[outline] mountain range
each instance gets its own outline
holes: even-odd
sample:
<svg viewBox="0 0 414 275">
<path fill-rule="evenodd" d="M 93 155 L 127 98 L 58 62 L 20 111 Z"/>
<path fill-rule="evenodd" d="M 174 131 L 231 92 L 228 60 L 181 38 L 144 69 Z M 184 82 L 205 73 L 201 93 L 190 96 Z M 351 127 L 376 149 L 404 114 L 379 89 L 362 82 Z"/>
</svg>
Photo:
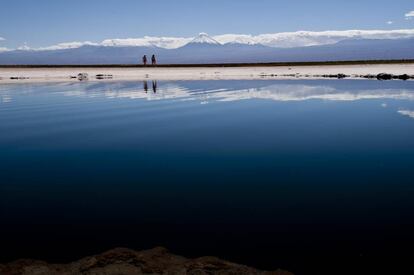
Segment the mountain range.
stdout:
<svg viewBox="0 0 414 275">
<path fill-rule="evenodd" d="M 87 43 L 77 46 L 70 46 L 66 48 L 52 48 L 39 50 L 25 49 L 12 50 L 0 52 L 0 65 L 58 65 L 62 64 L 71 65 L 98 64 L 140 64 L 142 56 L 156 54 L 159 64 L 243 63 L 276 62 L 338 61 L 361 60 L 414 59 L 414 38 L 371 39 L 355 37 L 342 40 L 338 42 L 320 45 L 284 47 L 269 46 L 264 43 L 257 43 L 251 39 L 235 39 L 231 42 L 223 43 L 204 33 L 185 43 L 181 41 L 174 47 L 155 45 L 151 43 L 146 43 L 127 45 L 113 42 L 104 44 Z"/>
</svg>

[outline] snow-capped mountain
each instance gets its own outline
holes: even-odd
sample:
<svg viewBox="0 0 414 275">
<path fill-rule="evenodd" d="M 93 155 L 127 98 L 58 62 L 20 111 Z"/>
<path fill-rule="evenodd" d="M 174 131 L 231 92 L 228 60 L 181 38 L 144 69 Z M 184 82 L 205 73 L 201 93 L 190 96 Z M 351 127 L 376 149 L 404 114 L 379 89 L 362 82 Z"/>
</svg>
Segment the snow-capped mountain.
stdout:
<svg viewBox="0 0 414 275">
<path fill-rule="evenodd" d="M 190 42 L 186 45 L 199 44 L 217 45 L 221 45 L 221 43 L 220 43 L 211 37 L 206 33 L 201 33 Z"/>
<path fill-rule="evenodd" d="M 134 47 L 155 47 L 167 49 L 174 49 L 179 48 L 187 44 L 193 40 L 193 38 L 185 38 L 163 37 L 152 37 L 146 36 L 143 38 L 139 38 L 117 39 L 108 39 L 103 41 L 96 46 L 102 46 L 125 47 L 129 46 Z"/>
<path fill-rule="evenodd" d="M 183 56 L 189 55 L 196 56 L 203 56 L 213 54 L 214 51 L 218 49 L 223 49 L 224 45 L 208 35 L 207 33 L 200 33 L 199 35 L 183 46 L 176 49 L 174 50 L 176 51 L 178 55 Z"/>
<path fill-rule="evenodd" d="M 364 31 L 350 31 L 341 33 L 341 40 L 335 33 L 322 32 L 317 35 L 308 33 L 296 33 L 297 40 L 293 39 L 291 34 L 276 35 L 263 35 L 259 38 L 246 35 L 227 35 L 210 37 L 207 33 L 202 33 L 194 38 L 161 38 L 147 37 L 140 39 L 118 39 L 106 40 L 101 43 L 85 42 L 66 43 L 42 49 L 30 49 L 24 48 L 0 52 L 0 65 L 27 64 L 132 64 L 140 63 L 142 55 L 157 55 L 159 64 L 221 63 L 316 61 L 355 60 L 391 59 L 414 59 L 414 31 L 406 30 L 404 31 Z M 280 42 L 284 45 L 294 45 L 299 42 L 307 46 L 275 47 Z M 383 40 L 374 38 L 386 36 Z M 347 39 L 342 39 L 344 37 L 352 37 Z"/>
<path fill-rule="evenodd" d="M 335 44 L 342 41 L 352 39 L 395 39 L 414 38 L 414 29 L 404 29 L 400 30 L 356 30 L 334 31 L 323 31 L 317 32 L 307 31 L 285 32 L 270 34 L 251 35 L 247 34 L 228 34 L 212 36 L 212 37 L 205 33 L 201 33 L 196 37 L 155 37 L 147 36 L 140 38 L 112 39 L 107 39 L 101 42 L 90 42 L 92 41 L 62 43 L 46 47 L 32 48 L 25 45 L 18 48 L 21 49 L 40 51 L 47 50 L 60 50 L 74 48 L 78 48 L 86 45 L 93 46 L 124 47 L 156 47 L 166 49 L 176 49 L 193 42 L 217 44 L 230 44 L 261 45 L 276 48 L 287 48 L 313 46 Z M 10 51 L 14 49 L 8 49 L 4 46 L 0 45 L 0 51 Z"/>
</svg>

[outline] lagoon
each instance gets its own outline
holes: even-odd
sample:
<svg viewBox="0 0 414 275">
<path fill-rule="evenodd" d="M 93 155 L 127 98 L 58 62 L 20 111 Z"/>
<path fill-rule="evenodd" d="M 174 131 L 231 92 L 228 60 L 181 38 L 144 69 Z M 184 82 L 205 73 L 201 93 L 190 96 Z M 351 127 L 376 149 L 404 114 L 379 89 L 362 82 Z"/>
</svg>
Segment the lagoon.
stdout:
<svg viewBox="0 0 414 275">
<path fill-rule="evenodd" d="M 264 269 L 282 268 L 300 274 L 329 273 L 339 266 L 364 266 L 369 270 L 378 262 L 399 259 L 412 255 L 414 209 L 412 172 L 414 168 L 414 81 L 323 80 L 248 80 L 164 81 L 136 81 L 0 84 L 0 263 L 27 257 L 58 262 L 69 261 L 117 247 L 127 247 L 139 250 L 163 245 L 175 253 L 191 257 L 210 255 Z"/>
</svg>

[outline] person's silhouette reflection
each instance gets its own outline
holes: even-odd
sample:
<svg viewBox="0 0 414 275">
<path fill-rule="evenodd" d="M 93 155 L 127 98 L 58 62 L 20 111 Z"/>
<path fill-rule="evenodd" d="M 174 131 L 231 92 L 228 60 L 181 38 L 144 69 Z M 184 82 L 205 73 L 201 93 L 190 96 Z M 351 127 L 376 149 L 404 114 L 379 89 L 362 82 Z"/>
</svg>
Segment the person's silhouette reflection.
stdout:
<svg viewBox="0 0 414 275">
<path fill-rule="evenodd" d="M 154 93 L 158 92 L 157 91 L 157 81 L 152 81 L 152 88 Z"/>
<path fill-rule="evenodd" d="M 149 82 L 145 81 L 144 80 L 143 85 L 145 93 L 148 93 L 148 83 Z"/>
</svg>

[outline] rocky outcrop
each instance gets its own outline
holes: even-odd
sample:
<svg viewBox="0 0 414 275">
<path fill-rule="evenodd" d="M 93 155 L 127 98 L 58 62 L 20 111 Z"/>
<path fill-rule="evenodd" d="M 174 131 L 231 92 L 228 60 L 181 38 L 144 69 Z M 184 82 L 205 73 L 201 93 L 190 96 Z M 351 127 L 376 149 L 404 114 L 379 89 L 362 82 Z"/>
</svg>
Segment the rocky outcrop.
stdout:
<svg viewBox="0 0 414 275">
<path fill-rule="evenodd" d="M 247 274 L 256 275 L 293 275 L 292 273 L 280 270 L 276 271 L 262 271 L 242 265 L 232 263 L 213 257 L 204 257 L 196 259 L 189 259 L 171 254 L 165 248 L 157 248 L 150 250 L 137 252 L 129 249 L 118 248 L 99 255 L 85 258 L 69 264 L 50 264 L 41 261 L 27 260 L 21 260 L 8 264 L 0 265 L 0 275 L 76 275 L 80 274 L 91 275 L 131 275 L 140 274 L 197 275 L 217 274 L 222 275 L 228 274 L 241 275 Z"/>
<path fill-rule="evenodd" d="M 405 80 L 414 79 L 414 76 L 406 75 L 408 74 L 396 75 L 384 73 L 381 73 L 376 76 L 376 78 L 379 80 L 393 80 L 391 79 L 398 80 Z"/>
</svg>

